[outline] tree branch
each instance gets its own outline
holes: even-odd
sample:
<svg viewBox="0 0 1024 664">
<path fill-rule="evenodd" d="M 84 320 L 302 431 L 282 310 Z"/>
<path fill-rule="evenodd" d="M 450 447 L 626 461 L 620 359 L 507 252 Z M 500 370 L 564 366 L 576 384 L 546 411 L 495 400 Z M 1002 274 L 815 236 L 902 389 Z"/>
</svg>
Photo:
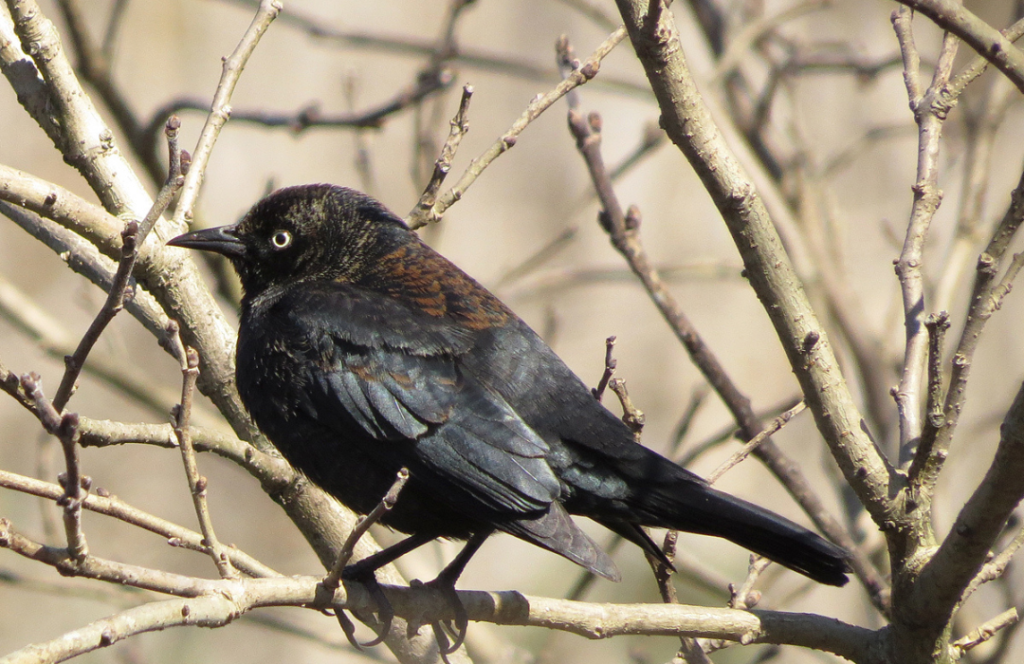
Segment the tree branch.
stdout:
<svg viewBox="0 0 1024 664">
<path fill-rule="evenodd" d="M 622 635 L 662 635 L 702 637 L 734 641 L 745 644 L 760 643 L 787 644 L 830 651 L 862 664 L 882 664 L 876 632 L 815 615 L 757 610 L 718 609 L 674 604 L 595 604 L 527 596 L 514 592 L 458 591 L 458 596 L 471 620 L 498 624 L 535 626 L 570 632 L 595 640 Z M 344 584 L 332 596 L 324 594 L 320 577 L 304 577 L 228 580 L 198 580 L 90 557 L 87 566 L 72 566 L 60 552 L 37 544 L 15 531 L 8 520 L 0 518 L 0 546 L 60 568 L 63 573 L 87 576 L 152 589 L 188 598 L 188 602 L 172 604 L 177 610 L 176 618 L 163 627 L 197 624 L 214 628 L 256 608 L 271 606 L 302 606 L 316 609 L 329 604 L 354 611 L 375 609 L 374 601 L 360 583 Z M 453 609 L 445 594 L 432 589 L 385 586 L 384 590 L 397 615 L 418 625 L 454 618 Z M 203 622 L 190 621 L 192 603 L 198 599 L 203 607 L 211 596 L 227 602 Z M 61 639 L 28 647 L 9 655 L 5 663 L 22 662 L 32 652 L 59 647 Z M 93 639 L 90 649 L 105 644 Z"/>
<path fill-rule="evenodd" d="M 941 28 L 960 38 L 1010 79 L 1018 89 L 1024 92 L 1024 53 L 1020 50 L 1005 36 L 954 0 L 896 0 L 902 4 L 929 17 Z"/>
</svg>

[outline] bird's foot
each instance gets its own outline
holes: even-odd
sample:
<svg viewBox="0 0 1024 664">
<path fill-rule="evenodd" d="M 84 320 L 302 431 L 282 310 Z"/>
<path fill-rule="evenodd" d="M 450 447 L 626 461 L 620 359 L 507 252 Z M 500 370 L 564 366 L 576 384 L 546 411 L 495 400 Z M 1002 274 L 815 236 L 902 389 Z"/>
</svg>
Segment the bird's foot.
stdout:
<svg viewBox="0 0 1024 664">
<path fill-rule="evenodd" d="M 359 643 L 355 636 L 355 628 L 352 622 L 340 611 L 337 612 L 338 619 L 351 645 L 359 649 L 376 646 L 383 642 L 390 631 L 395 613 L 392 606 L 376 578 L 375 569 L 364 567 L 357 563 L 345 568 L 341 575 L 343 580 L 361 583 L 365 588 L 376 606 L 376 611 L 380 624 L 378 636 L 367 643 Z"/>
<path fill-rule="evenodd" d="M 447 656 L 458 650 L 464 642 L 468 628 L 468 614 L 455 589 L 455 583 L 458 577 L 458 573 L 451 573 L 446 568 L 432 581 L 425 583 L 414 581 L 413 585 L 431 588 L 440 592 L 445 598 L 454 612 L 454 620 L 444 620 L 436 621 L 431 624 L 441 655 L 447 662 Z"/>
</svg>

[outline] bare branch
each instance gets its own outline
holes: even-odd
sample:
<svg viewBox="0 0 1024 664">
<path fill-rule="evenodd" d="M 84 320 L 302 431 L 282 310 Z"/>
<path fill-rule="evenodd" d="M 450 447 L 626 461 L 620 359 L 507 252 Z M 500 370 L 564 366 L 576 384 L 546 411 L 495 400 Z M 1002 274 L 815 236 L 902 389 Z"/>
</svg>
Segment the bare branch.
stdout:
<svg viewBox="0 0 1024 664">
<path fill-rule="evenodd" d="M 393 508 L 398 499 L 401 492 L 409 478 L 409 470 L 403 467 L 398 473 L 395 481 L 386 494 L 378 504 L 368 515 L 362 516 L 358 519 L 355 527 L 346 539 L 339 553 L 337 560 L 323 581 L 324 587 L 332 592 L 339 587 L 343 570 L 351 559 L 357 542 L 362 538 L 372 525 L 376 524 L 389 511 Z"/>
<path fill-rule="evenodd" d="M 124 225 L 119 219 L 100 207 L 63 188 L 27 173 L 0 164 L 0 199 L 28 210 L 53 221 L 81 236 L 93 244 L 106 256 L 115 259 L 120 258 L 122 232 Z"/>
<path fill-rule="evenodd" d="M 52 357 L 61 360 L 75 352 L 76 341 L 57 319 L 51 315 L 20 289 L 0 274 L 0 316 L 38 344 L 40 348 Z M 162 417 L 166 415 L 167 405 L 174 402 L 178 395 L 148 373 L 115 357 L 105 355 L 97 357 L 94 352 L 83 369 L 84 373 L 95 377 L 151 411 L 155 416 Z M 198 421 L 206 426 L 225 426 L 221 417 L 207 407 L 196 413 Z"/>
<path fill-rule="evenodd" d="M 646 71 L 662 112 L 662 126 L 694 167 L 723 216 L 744 261 L 746 275 L 770 317 L 821 432 L 851 486 L 877 523 L 888 520 L 902 482 L 862 427 L 862 417 L 846 384 L 824 331 L 810 305 L 759 195 L 719 132 L 696 87 L 685 60 L 672 14 L 658 2 L 617 0 L 634 48 Z M 812 507 L 805 501 L 817 499 L 812 490 L 794 492 L 791 477 L 784 484 L 801 500 L 805 509 L 830 538 L 854 552 L 855 544 L 839 523 L 829 517 L 820 502 Z M 885 585 L 866 557 L 854 554 L 852 565 L 880 609 L 886 610 Z M 784 470 L 779 463 L 771 469 L 779 474 L 796 469 L 791 465 Z M 750 438 L 758 432 L 751 420 Z M 743 402 L 727 399 L 726 404 L 739 404 Z"/>
<path fill-rule="evenodd" d="M 20 42 L 15 30 L 13 21 L 5 4 L 0 9 L 0 69 L 17 95 L 18 101 L 56 145 L 62 141 L 60 123 L 52 103 L 46 84 L 32 59 L 22 50 Z"/>
<path fill-rule="evenodd" d="M 192 156 L 192 165 L 185 180 L 174 217 L 176 224 L 186 224 L 191 221 L 193 211 L 212 150 L 221 130 L 231 114 L 230 99 L 244 67 L 260 39 L 283 8 L 279 0 L 261 0 L 259 8 L 250 25 L 232 54 L 224 60 L 221 77 L 214 95 L 209 114 Z"/>
<path fill-rule="evenodd" d="M 992 638 L 1001 630 L 1017 622 L 1019 618 L 1016 608 L 1010 608 L 977 628 L 967 635 L 957 640 L 950 645 L 954 660 L 959 660 L 968 651 Z"/>
<path fill-rule="evenodd" d="M 863 664 L 881 664 L 883 660 L 876 646 L 878 633 L 819 616 L 760 610 L 744 611 L 678 605 L 594 604 L 527 596 L 514 592 L 458 591 L 458 595 L 471 620 L 513 625 L 531 625 L 566 631 L 594 639 L 628 634 L 679 635 L 724 639 L 745 643 L 783 643 L 827 650 Z M 129 583 L 187 598 L 221 597 L 228 603 L 207 626 L 216 626 L 245 612 L 264 606 L 306 606 L 317 608 L 324 599 L 318 577 L 284 577 L 261 579 L 201 581 L 91 557 L 83 565 L 73 565 L 56 551 L 40 546 L 14 530 L 6 519 L 0 519 L 0 546 L 58 567 L 65 573 L 121 582 L 129 572 L 136 575 Z M 451 619 L 454 611 L 445 597 L 430 589 L 387 586 L 384 590 L 398 617 L 431 621 Z M 372 598 L 359 583 L 343 585 L 328 602 L 354 611 L 374 609 Z M 29 647 L 10 655 L 12 663 L 36 649 L 55 647 L 56 641 Z M 196 624 L 189 620 L 165 626 Z"/>
<path fill-rule="evenodd" d="M 596 400 L 601 401 L 605 390 L 613 376 L 617 363 L 613 356 L 613 350 L 616 340 L 616 336 L 609 336 L 606 340 L 606 348 L 603 373 L 596 388 L 592 388 L 592 392 Z"/>
<path fill-rule="evenodd" d="M 416 36 L 390 36 L 332 27 L 323 17 L 306 14 L 289 7 L 280 19 L 282 23 L 296 28 L 325 43 L 345 47 L 351 47 L 386 53 L 391 56 L 433 57 L 437 50 L 437 40 Z M 561 77 L 555 69 L 479 49 L 461 47 L 446 60 L 452 65 L 505 75 L 532 81 L 547 83 L 559 81 Z M 597 84 L 605 88 L 631 95 L 649 95 L 649 88 L 639 84 L 631 77 L 602 77 Z M 256 7 L 258 0 L 231 0 L 249 7 Z M 616 21 L 606 28 L 615 29 Z"/>
<path fill-rule="evenodd" d="M 921 500 L 927 500 L 933 490 L 946 458 L 966 399 L 966 389 L 974 355 L 983 329 L 990 318 L 999 308 L 1013 278 L 1019 270 L 1022 258 L 1014 257 L 1002 279 L 997 283 L 998 270 L 1010 242 L 1024 221 L 1024 171 L 1011 197 L 1011 202 L 985 250 L 978 258 L 976 276 L 969 309 L 953 360 L 943 411 L 944 416 L 928 422 L 922 438 L 931 442 L 926 456 L 920 453 L 912 468 L 917 494 Z M 933 426 L 938 428 L 933 431 L 929 428 Z"/>
<path fill-rule="evenodd" d="M 7 0 L 23 50 L 31 54 L 46 84 L 50 101 L 59 119 L 60 134 L 58 146 L 67 161 L 79 171 L 97 194 L 107 210 L 116 215 L 131 213 L 138 219 L 151 207 L 151 202 L 135 172 L 114 145 L 114 136 L 99 115 L 90 98 L 82 88 L 64 51 L 55 27 L 42 13 L 35 0 Z"/>
<path fill-rule="evenodd" d="M 907 466 L 911 461 L 921 436 L 924 398 L 923 379 L 928 346 L 928 336 L 924 324 L 926 309 L 922 268 L 924 247 L 931 222 L 941 202 L 942 194 L 938 187 L 938 154 L 943 125 L 950 109 L 949 103 L 943 96 L 949 81 L 958 41 L 947 34 L 930 86 L 920 93 L 918 57 L 911 30 L 911 12 L 904 8 L 893 13 L 893 24 L 899 39 L 905 65 L 904 74 L 911 108 L 919 128 L 917 174 L 913 188 L 914 200 L 902 251 L 895 267 L 900 282 L 903 301 L 905 336 L 904 362 L 899 387 L 894 393 L 899 413 L 900 437 L 900 466 Z"/>
<path fill-rule="evenodd" d="M 425 219 L 435 205 L 438 192 L 450 170 L 452 161 L 464 136 L 469 131 L 468 116 L 469 105 L 474 91 L 472 86 L 467 84 L 463 88 L 459 109 L 456 114 L 450 122 L 450 132 L 434 165 L 434 171 L 418 202 L 405 220 L 411 229 L 419 228 L 427 223 Z"/>
<path fill-rule="evenodd" d="M 26 51 L 39 58 L 38 65 L 63 131 L 56 144 L 73 165 L 81 171 L 108 211 L 116 215 L 126 213 L 136 219 L 143 218 L 153 204 L 131 167 L 114 145 L 113 136 L 81 87 L 63 51 L 57 32 L 40 11 L 34 0 L 8 0 L 15 19 L 15 27 Z M 232 378 L 234 332 L 220 313 L 211 295 L 204 286 L 194 265 L 182 250 L 163 250 L 162 244 L 171 229 L 158 226 L 157 231 L 142 247 L 135 276 L 183 326 L 186 342 L 199 349 L 206 364 L 199 386 L 214 402 L 237 431 L 258 441 L 259 436 L 241 405 Z M 95 250 L 21 212 L 0 204 L 0 210 L 63 255 L 69 255 L 75 261 Z M 146 321 L 147 327 L 158 339 L 162 338 L 167 318 L 161 310 L 159 325 L 151 314 Z M 68 248 L 55 249 L 60 244 L 75 245 L 73 255 Z M 86 268 L 95 273 L 104 272 L 97 265 Z"/>
<path fill-rule="evenodd" d="M 520 133 L 534 120 L 571 90 L 587 82 L 597 75 L 602 59 L 626 37 L 625 29 L 620 28 L 611 34 L 595 51 L 581 67 L 547 94 L 536 97 L 509 129 L 486 151 L 479 157 L 473 160 L 459 181 L 439 198 L 429 212 L 423 214 L 423 222 L 434 223 L 440 220 L 446 210 L 463 196 L 465 192 L 493 160 L 515 145 Z"/>
<path fill-rule="evenodd" d="M 732 455 L 729 459 L 706 477 L 709 484 L 713 484 L 724 474 L 747 458 L 761 444 L 784 427 L 790 420 L 806 408 L 806 404 L 802 401 L 783 413 L 772 421 L 767 427 L 748 442 L 743 448 Z"/>
<path fill-rule="evenodd" d="M 902 4 L 931 18 L 938 26 L 961 39 L 1008 77 L 1018 89 L 1024 91 L 1024 54 L 1005 36 L 954 0 L 896 0 Z"/>
<path fill-rule="evenodd" d="M 984 565 L 992 544 L 1001 533 L 1010 515 L 1024 496 L 1024 385 L 1022 385 L 1005 417 L 1001 430 L 1001 439 L 994 459 L 985 477 L 975 490 L 958 515 L 950 533 L 923 567 L 915 584 L 916 591 L 907 597 L 906 607 L 915 616 L 933 625 L 945 625 L 961 600 L 962 594 Z"/>
<path fill-rule="evenodd" d="M 21 377 L 21 384 L 26 395 L 33 400 L 36 413 L 45 430 L 60 440 L 65 459 L 65 471 L 59 478 L 65 491 L 57 503 L 63 508 L 63 517 L 67 542 L 67 554 L 75 561 L 80 563 L 90 555 L 81 524 L 81 507 L 87 491 L 91 484 L 91 479 L 81 474 L 78 453 L 78 415 L 73 413 L 61 413 L 43 394 L 40 384 L 40 378 L 36 375 L 30 374 Z"/>
<path fill-rule="evenodd" d="M 84 497 L 82 507 L 90 511 L 112 517 L 165 538 L 169 545 L 205 553 L 208 549 L 203 543 L 201 534 L 145 512 L 107 494 L 104 489 L 98 487 Z M 0 470 L 0 487 L 44 498 L 55 502 L 61 499 L 65 492 L 61 486 Z M 228 547 L 227 552 L 233 566 L 250 576 L 257 577 L 281 576 L 277 572 L 243 552 L 233 547 Z M 83 439 L 87 428 L 86 418 L 82 418 Z"/>
<path fill-rule="evenodd" d="M 176 324 L 172 324 L 168 331 L 178 355 L 182 373 L 182 386 L 181 401 L 172 412 L 173 429 L 179 445 L 193 503 L 203 536 L 203 541 L 222 579 L 237 578 L 237 574 L 231 565 L 224 547 L 216 537 L 207 501 L 207 479 L 199 473 L 195 454 L 190 433 L 190 425 L 193 395 L 199 371 L 199 357 L 195 350 L 182 344 Z"/>
<path fill-rule="evenodd" d="M 230 120 L 234 123 L 244 123 L 273 128 L 283 128 L 297 134 L 316 128 L 337 128 L 341 127 L 371 129 L 381 128 L 391 116 L 418 104 L 431 95 L 448 87 L 454 78 L 446 69 L 420 76 L 410 85 L 379 106 L 359 111 L 340 113 L 329 113 L 322 110 L 316 102 L 310 102 L 294 112 L 279 112 L 259 110 L 231 109 Z M 142 131 L 140 147 L 152 152 L 156 136 L 168 116 L 185 111 L 210 112 L 210 104 L 198 98 L 184 98 L 170 101 L 155 111 Z"/>
</svg>

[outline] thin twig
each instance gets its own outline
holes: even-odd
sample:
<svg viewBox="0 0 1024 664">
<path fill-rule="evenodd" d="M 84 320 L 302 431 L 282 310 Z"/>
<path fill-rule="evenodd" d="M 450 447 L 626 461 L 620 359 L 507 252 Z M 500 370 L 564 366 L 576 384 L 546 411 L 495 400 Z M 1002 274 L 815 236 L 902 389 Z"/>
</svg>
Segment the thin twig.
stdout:
<svg viewBox="0 0 1024 664">
<path fill-rule="evenodd" d="M 551 91 L 532 100 L 526 109 L 505 133 L 486 151 L 479 157 L 473 160 L 458 182 L 437 200 L 433 207 L 423 215 L 423 222 L 428 223 L 438 222 L 449 207 L 459 200 L 485 169 L 499 156 L 515 145 L 519 135 L 532 122 L 569 91 L 589 81 L 597 75 L 601 62 L 606 55 L 626 37 L 625 29 L 621 28 L 611 34 L 595 51 L 585 63 Z"/>
<path fill-rule="evenodd" d="M 44 415 L 39 411 L 33 398 L 29 395 L 21 381 L 20 377 L 8 368 L 0 360 L 0 388 L 10 396 L 22 406 L 28 410 L 41 421 Z"/>
<path fill-rule="evenodd" d="M 635 439 L 639 442 L 645 422 L 645 414 L 633 404 L 628 394 L 624 380 L 620 378 L 612 378 L 608 384 L 608 388 L 614 392 L 618 398 L 623 411 L 622 420 L 632 432 Z"/>
<path fill-rule="evenodd" d="M 672 444 L 668 457 L 675 458 L 678 454 L 697 416 L 711 391 L 707 383 L 702 383 L 693 389 L 686 407 L 675 428 L 672 438 Z M 682 463 L 685 467 L 688 464 Z"/>
<path fill-rule="evenodd" d="M 468 84 L 464 86 L 458 111 L 450 122 L 450 132 L 434 165 L 433 173 L 417 203 L 406 219 L 406 222 L 413 230 L 427 224 L 425 219 L 435 204 L 438 191 L 449 173 L 451 165 L 462 139 L 469 130 L 468 117 L 469 106 L 474 90 L 472 85 Z"/>
<path fill-rule="evenodd" d="M 1006 547 L 985 564 L 964 591 L 961 601 L 961 604 L 977 590 L 981 585 L 1002 577 L 1014 556 L 1024 543 L 1024 528 L 1020 528 L 1014 537 Z"/>
<path fill-rule="evenodd" d="M 135 262 L 139 236 L 139 226 L 137 222 L 129 221 L 122 234 L 122 256 L 104 304 L 86 331 L 73 354 L 65 358 L 66 367 L 61 383 L 53 399 L 54 407 L 61 412 L 72 395 L 86 359 L 102 333 L 113 319 L 124 307 L 124 301 L 132 296 L 128 284 Z"/>
<path fill-rule="evenodd" d="M 970 300 L 971 304 L 953 358 L 942 418 L 936 418 L 937 431 L 931 432 L 932 423 L 927 423 L 921 438 L 930 441 L 929 449 L 918 452 L 910 468 L 910 479 L 920 500 L 927 500 L 932 493 L 948 453 L 966 398 L 966 388 L 975 352 L 985 325 L 1001 304 L 1015 275 L 1020 268 L 1022 259 L 1015 255 L 1001 281 L 997 281 L 999 267 L 1011 242 L 1024 220 L 1024 170 L 1018 183 L 1011 196 L 1011 202 L 985 249 L 978 258 L 974 287 Z"/>
<path fill-rule="evenodd" d="M 748 574 L 740 585 L 729 584 L 730 599 L 728 604 L 730 608 L 746 610 L 755 607 L 761 600 L 761 593 L 754 590 L 754 586 L 761 575 L 771 563 L 770 559 L 755 554 L 751 554 L 748 566 Z"/>
<path fill-rule="evenodd" d="M 783 428 L 791 419 L 806 408 L 805 402 L 801 400 L 797 405 L 778 416 L 764 429 L 714 471 L 706 478 L 709 484 L 716 482 L 721 476 L 740 463 L 759 447 L 763 442 Z"/>
<path fill-rule="evenodd" d="M 165 538 L 169 545 L 207 554 L 208 550 L 201 534 L 146 512 L 110 495 L 102 487 L 96 487 L 82 499 L 82 506 L 91 512 L 108 516 Z M 53 501 L 60 501 L 66 492 L 63 487 L 6 471 L 0 469 L 0 487 Z M 227 552 L 233 566 L 252 577 L 272 577 L 280 574 L 251 556 L 233 547 L 227 547 Z M 83 424 L 87 418 L 82 418 Z"/>
<path fill-rule="evenodd" d="M 261 0 L 259 8 L 250 25 L 232 54 L 224 60 L 221 77 L 215 92 L 208 116 L 192 156 L 192 164 L 184 184 L 174 217 L 175 222 L 180 226 L 190 221 L 212 150 L 221 130 L 231 114 L 230 100 L 241 73 L 260 39 L 280 12 L 283 6 L 279 0 Z"/>
<path fill-rule="evenodd" d="M 926 422 L 912 463 L 907 473 L 913 483 L 922 470 L 922 464 L 931 457 L 937 434 L 943 427 L 945 418 L 944 405 L 942 361 L 945 334 L 950 325 L 948 312 L 943 311 L 938 314 L 930 315 L 925 321 L 929 344 L 928 353 L 928 394 L 926 406 Z"/>
<path fill-rule="evenodd" d="M 982 56 L 978 56 L 975 60 L 950 82 L 947 93 L 951 99 L 958 99 L 967 86 L 987 70 L 990 61 Z M 1014 42 L 1024 36 L 1024 19 L 1020 19 L 1000 32 L 1009 42 Z"/>
<path fill-rule="evenodd" d="M 760 591 L 753 588 L 763 573 L 773 562 L 769 559 L 752 553 L 749 558 L 747 575 L 741 584 L 728 583 L 730 597 L 727 604 L 731 609 L 746 610 L 754 608 L 761 600 L 762 596 Z M 718 639 L 702 640 L 700 644 L 703 652 L 712 652 L 723 649 L 731 645 L 729 641 Z"/>
<path fill-rule="evenodd" d="M 190 431 L 190 422 L 193 396 L 199 372 L 199 355 L 193 348 L 184 346 L 181 341 L 176 323 L 172 323 L 167 331 L 176 349 L 182 373 L 182 384 L 181 401 L 172 412 L 173 430 L 178 441 L 193 503 L 203 536 L 203 543 L 216 566 L 221 577 L 225 579 L 237 578 L 237 573 L 232 566 L 223 546 L 216 537 L 207 501 L 207 479 L 199 473 Z"/>
<path fill-rule="evenodd" d="M 660 559 L 648 554 L 646 558 L 653 571 L 663 603 L 670 605 L 676 605 L 680 603 L 675 587 L 672 582 L 672 569 L 664 564 Z M 690 664 L 712 664 L 699 640 L 691 637 L 681 636 L 680 641 L 680 652 L 685 654 L 686 661 Z M 668 530 L 663 541 L 662 550 L 668 560 L 674 559 L 678 536 L 678 530 Z"/>
<path fill-rule="evenodd" d="M 265 127 L 286 129 L 297 135 L 310 129 L 325 128 L 379 129 L 384 126 L 390 117 L 419 103 L 431 95 L 450 86 L 453 80 L 451 72 L 442 70 L 430 75 L 419 75 L 412 84 L 396 93 L 391 99 L 377 106 L 363 110 L 340 113 L 328 113 L 321 109 L 317 103 L 311 102 L 292 112 L 282 112 L 263 110 L 232 109 L 230 113 L 232 123 L 246 123 Z M 156 134 L 168 116 L 185 111 L 210 112 L 210 104 L 198 98 L 182 98 L 170 101 L 154 111 L 149 121 L 143 129 L 139 147 L 153 152 Z"/>
<path fill-rule="evenodd" d="M 333 592 L 339 587 L 343 571 L 351 559 L 356 544 L 368 530 L 393 508 L 397 501 L 401 492 L 409 478 L 409 470 L 403 467 L 398 473 L 395 481 L 375 508 L 367 515 L 360 517 L 355 526 L 345 541 L 331 570 L 323 580 L 324 587 Z"/>
<path fill-rule="evenodd" d="M 79 562 L 88 557 L 89 553 L 81 522 L 81 507 L 87 491 L 91 484 L 91 479 L 81 474 L 78 453 L 78 415 L 74 413 L 61 413 L 43 394 L 38 375 L 29 374 L 21 377 L 20 382 L 25 393 L 33 402 L 41 423 L 48 433 L 56 436 L 60 440 L 65 460 L 65 471 L 59 478 L 65 491 L 57 503 L 62 507 L 68 554 L 72 559 Z"/>
<path fill-rule="evenodd" d="M 606 347 L 603 373 L 598 383 L 597 387 L 591 389 L 595 399 L 601 402 L 604 392 L 613 376 L 617 363 L 613 356 L 613 351 L 616 340 L 614 335 L 608 337 L 605 342 Z"/>
<path fill-rule="evenodd" d="M 941 28 L 962 40 L 1010 79 L 1019 90 L 1024 91 L 1024 53 L 1019 49 L 1004 35 L 954 0 L 896 0 L 902 4 L 929 17 Z"/>
<path fill-rule="evenodd" d="M 968 634 L 950 644 L 954 661 L 961 659 L 966 652 L 990 639 L 1002 629 L 1015 623 L 1020 619 L 1015 607 L 1011 607 L 997 616 L 986 622 Z"/>
</svg>

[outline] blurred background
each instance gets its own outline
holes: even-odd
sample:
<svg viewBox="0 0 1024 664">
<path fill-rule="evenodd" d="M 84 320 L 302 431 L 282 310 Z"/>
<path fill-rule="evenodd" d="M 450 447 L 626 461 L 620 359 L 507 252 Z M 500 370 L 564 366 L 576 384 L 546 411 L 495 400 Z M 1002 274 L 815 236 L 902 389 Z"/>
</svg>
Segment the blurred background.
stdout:
<svg viewBox="0 0 1024 664">
<path fill-rule="evenodd" d="M 444 63 L 452 78 L 447 89 L 386 118 L 380 128 L 268 126 L 239 118 L 255 113 L 325 118 L 378 107 L 415 85 L 445 31 L 449 2 L 289 0 L 250 60 L 231 102 L 234 112 L 213 153 L 195 218 L 202 227 L 233 222 L 272 187 L 327 181 L 367 191 L 404 217 L 417 201 L 467 82 L 475 88 L 465 136 L 447 185 L 508 129 L 534 96 L 558 84 L 554 42 L 564 33 L 584 60 L 618 23 L 612 1 L 479 0 L 464 10 L 454 27 L 459 56 Z M 838 274 L 892 386 L 902 359 L 902 310 L 892 263 L 900 251 L 912 200 L 917 140 L 887 2 L 747 2 L 718 3 L 727 39 L 749 39 L 743 31 L 781 16 L 743 49 L 719 49 L 695 16 L 702 3 L 673 3 L 689 63 L 748 167 L 762 172 L 788 206 L 815 268 Z M 598 207 L 585 166 L 567 129 L 564 99 L 531 124 L 509 152 L 492 164 L 438 225 L 421 231 L 432 245 L 495 292 L 540 333 L 587 383 L 595 386 L 602 375 L 606 337 L 617 336 L 613 355 L 635 405 L 646 414 L 643 443 L 677 457 L 730 434 L 735 425 L 596 222 Z M 681 154 L 662 137 L 616 181 L 619 199 L 642 210 L 642 240 L 683 308 L 757 411 L 770 417 L 799 398 L 799 391 L 767 317 L 741 275 L 741 262 L 721 218 Z M 253 16 L 255 3 L 238 0 L 75 1 L 90 36 L 99 41 L 117 12 L 110 76 L 140 124 L 177 99 L 208 105 L 221 72 L 221 58 L 232 51 Z M 931 295 L 954 267 L 964 275 L 950 280 L 951 337 L 958 335 L 978 248 L 1002 213 L 1021 170 L 1022 107 L 989 73 L 974 84 L 946 125 L 939 183 L 945 194 L 925 254 Z M 0 328 L 0 359 L 17 374 L 36 370 L 51 394 L 63 371 L 59 342 L 76 343 L 105 297 L 58 258 L 11 223 L 0 223 L 0 284 L 7 296 Z M 137 637 L 82 658 L 82 662 L 355 662 L 391 658 L 382 647 L 359 655 L 346 646 L 335 621 L 307 610 L 262 611 L 221 630 L 180 629 Z M 942 534 L 991 461 L 1000 423 L 1024 368 L 1020 298 L 1012 294 L 989 326 L 975 360 L 967 410 L 939 493 L 938 530 Z M 146 597 L 59 575 L 7 552 L 0 556 L 0 654 L 51 638 Z M 317 574 L 322 570 L 303 538 L 252 478 L 227 461 L 204 454 L 200 459 L 219 536 L 285 574 Z M 164 423 L 181 387 L 178 366 L 129 315 L 120 315 L 93 353 L 145 379 L 158 403 L 149 406 L 86 374 L 69 408 L 93 418 Z M 194 529 L 196 525 L 177 451 L 128 446 L 83 452 L 83 466 L 95 484 L 145 510 Z M 601 113 L 605 162 L 619 166 L 657 132 L 658 110 L 627 39 L 603 62 L 599 77 L 579 90 L 582 111 Z M 671 660 L 679 641 L 669 638 L 626 638 L 592 642 L 569 634 L 472 624 L 479 661 L 655 662 Z M 488 541 L 459 582 L 463 589 L 514 589 L 529 594 L 564 597 L 582 573 L 568 561 L 503 535 Z M 24 111 L 7 83 L 0 85 L 0 162 L 59 184 L 93 201 L 96 197 Z M 207 557 L 177 549 L 109 518 L 86 514 L 85 527 L 92 550 L 101 556 L 188 574 L 216 576 Z M 856 582 L 843 589 L 809 587 L 800 576 L 772 568 L 762 580 L 764 608 L 818 612 L 872 628 L 881 622 Z M 880 537 L 836 485 L 837 472 L 807 412 L 774 438 L 814 481 L 830 511 L 847 519 L 869 544 Z M 0 468 L 53 481 L 59 452 L 30 415 L 9 399 L 0 399 Z M 677 584 L 683 602 L 722 606 L 728 597 L 724 583 L 745 578 L 748 554 L 729 543 L 682 535 L 678 549 L 718 585 L 708 589 L 682 573 Z M 638 549 L 624 545 L 614 555 L 625 576 L 620 585 L 598 580 L 584 597 L 592 601 L 658 602 L 656 584 Z M 716 485 L 804 523 L 810 522 L 763 467 L 749 459 Z M 0 490 L 0 514 L 34 537 L 60 544 L 59 512 L 51 503 Z M 442 541 L 400 561 L 409 578 L 431 578 L 459 547 Z M 965 172 L 980 157 L 987 165 L 974 229 L 963 230 Z M 693 470 L 707 475 L 739 447 L 731 438 L 693 460 Z M 928 73 L 942 35 L 920 18 L 914 32 Z M 1017 5 L 993 0 L 972 8 L 997 28 L 1012 22 Z M 764 647 L 733 648 L 713 656 L 718 662 L 750 662 L 778 654 Z M 205 112 L 183 109 L 181 145 L 191 150 L 204 123 Z M 992 616 L 994 597 L 983 592 L 963 614 L 979 622 Z M 55 2 L 40 2 L 71 50 L 67 23 Z M 789 648 L 781 657 L 788 662 L 832 661 L 831 656 Z M 978 126 L 995 121 L 988 155 L 977 157 Z M 118 147 L 142 168 L 142 159 L 117 128 Z M 205 425 L 223 426 L 207 402 L 196 415 Z M 955 263 L 952 248 L 959 237 L 972 257 Z M 854 378 L 854 360 L 840 342 L 840 355 Z M 226 296 L 222 308 L 233 318 L 236 306 Z M 603 543 L 610 535 L 595 526 L 590 531 Z M 30 302 L 11 310 L 16 294 Z M 112 127 L 118 121 L 96 100 Z M 971 59 L 963 47 L 957 69 Z M 610 392 L 604 403 L 620 412 Z"/>
</svg>

